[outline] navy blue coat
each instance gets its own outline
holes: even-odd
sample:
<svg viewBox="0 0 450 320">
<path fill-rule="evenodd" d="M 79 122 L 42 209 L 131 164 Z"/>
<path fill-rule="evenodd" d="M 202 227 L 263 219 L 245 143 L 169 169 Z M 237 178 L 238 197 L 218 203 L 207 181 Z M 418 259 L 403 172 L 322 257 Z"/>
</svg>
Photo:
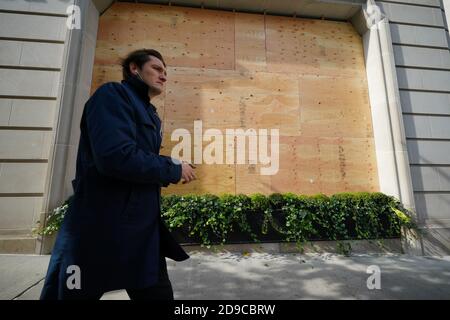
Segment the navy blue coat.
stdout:
<svg viewBox="0 0 450 320">
<path fill-rule="evenodd" d="M 74 196 L 58 234 L 49 265 L 45 282 L 40 299 L 63 299 L 80 298 L 112 290 L 131 288 L 145 288 L 156 283 L 158 276 L 158 263 L 160 254 L 180 262 L 189 257 L 174 239 L 162 221 L 160 214 L 160 188 L 181 180 L 181 165 L 173 163 L 169 157 L 159 155 L 162 137 L 161 122 L 154 107 L 149 101 L 147 85 L 135 77 L 121 83 L 108 83 L 101 86 L 86 103 L 81 122 L 81 133 L 77 158 L 76 176 L 73 182 Z M 66 284 L 68 278 L 74 274 L 68 267 L 73 264 L 80 268 L 81 289 L 69 289 Z"/>
</svg>

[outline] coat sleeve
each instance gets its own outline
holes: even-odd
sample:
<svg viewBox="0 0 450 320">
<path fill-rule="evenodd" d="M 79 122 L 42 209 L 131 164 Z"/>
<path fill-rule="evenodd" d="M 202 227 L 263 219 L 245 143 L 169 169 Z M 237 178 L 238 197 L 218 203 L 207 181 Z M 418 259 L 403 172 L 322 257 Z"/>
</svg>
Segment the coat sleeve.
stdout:
<svg viewBox="0 0 450 320">
<path fill-rule="evenodd" d="M 138 148 L 136 141 L 136 125 L 134 112 L 124 91 L 118 83 L 107 83 L 98 89 L 86 105 L 86 127 L 95 164 L 99 172 L 107 176 L 138 183 L 154 183 L 166 186 L 171 183 L 177 183 L 181 178 L 181 165 L 173 162 L 171 158 L 163 156 Z"/>
</svg>

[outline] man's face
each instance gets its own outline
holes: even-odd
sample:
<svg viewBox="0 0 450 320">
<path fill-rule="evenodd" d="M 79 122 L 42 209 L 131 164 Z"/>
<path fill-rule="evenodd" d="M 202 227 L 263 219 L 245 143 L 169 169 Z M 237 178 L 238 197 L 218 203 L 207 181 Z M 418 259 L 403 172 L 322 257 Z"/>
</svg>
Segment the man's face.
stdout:
<svg viewBox="0 0 450 320">
<path fill-rule="evenodd" d="M 130 69 L 133 74 L 139 73 L 142 79 L 149 87 L 149 93 L 151 97 L 157 96 L 163 92 L 165 83 L 167 80 L 167 72 L 165 67 L 161 60 L 155 57 L 150 56 L 150 60 L 143 65 L 142 68 L 138 68 L 134 63 L 130 64 Z"/>
</svg>

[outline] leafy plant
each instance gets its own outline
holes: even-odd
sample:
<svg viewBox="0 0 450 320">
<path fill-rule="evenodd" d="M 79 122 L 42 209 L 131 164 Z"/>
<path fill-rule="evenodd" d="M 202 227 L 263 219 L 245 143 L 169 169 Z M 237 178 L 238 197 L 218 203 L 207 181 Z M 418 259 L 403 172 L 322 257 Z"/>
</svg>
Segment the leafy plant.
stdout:
<svg viewBox="0 0 450 320">
<path fill-rule="evenodd" d="M 42 235 L 52 235 L 58 231 L 63 221 L 68 208 L 70 203 L 73 197 L 69 197 L 62 205 L 54 209 L 47 217 L 44 225 L 42 229 L 38 229 L 32 230 L 36 233 Z M 40 223 L 40 221 L 37 222 Z"/>
<path fill-rule="evenodd" d="M 296 242 L 300 248 L 306 242 L 312 240 L 338 240 L 338 250 L 347 255 L 351 250 L 351 246 L 342 240 L 361 239 L 376 239 L 400 237 L 402 228 L 412 229 L 416 228 L 410 214 L 397 199 L 381 193 L 341 193 L 330 196 L 322 195 L 308 196 L 289 193 L 283 194 L 276 193 L 268 196 L 260 194 L 248 195 L 172 195 L 162 197 L 162 216 L 171 231 L 185 231 L 186 237 L 208 247 L 213 243 L 225 244 L 237 234 L 248 236 L 248 241 L 258 241 L 270 232 L 277 234 L 279 241 Z M 45 226 L 39 233 L 49 236 L 58 230 L 70 202 L 70 198 L 62 206 L 57 208 L 48 216 Z"/>
</svg>

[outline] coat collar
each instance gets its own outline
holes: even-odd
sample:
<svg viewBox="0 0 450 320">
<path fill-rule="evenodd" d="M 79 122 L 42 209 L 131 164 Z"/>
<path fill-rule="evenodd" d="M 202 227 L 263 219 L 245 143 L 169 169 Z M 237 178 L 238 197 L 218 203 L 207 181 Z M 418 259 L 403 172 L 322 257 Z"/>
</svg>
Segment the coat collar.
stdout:
<svg viewBox="0 0 450 320">
<path fill-rule="evenodd" d="M 138 96 L 150 106 L 155 113 L 156 111 L 156 107 L 150 102 L 150 98 L 148 94 L 149 88 L 147 84 L 135 76 L 134 76 L 122 81 L 122 83 L 128 84 L 138 95 Z"/>
</svg>

